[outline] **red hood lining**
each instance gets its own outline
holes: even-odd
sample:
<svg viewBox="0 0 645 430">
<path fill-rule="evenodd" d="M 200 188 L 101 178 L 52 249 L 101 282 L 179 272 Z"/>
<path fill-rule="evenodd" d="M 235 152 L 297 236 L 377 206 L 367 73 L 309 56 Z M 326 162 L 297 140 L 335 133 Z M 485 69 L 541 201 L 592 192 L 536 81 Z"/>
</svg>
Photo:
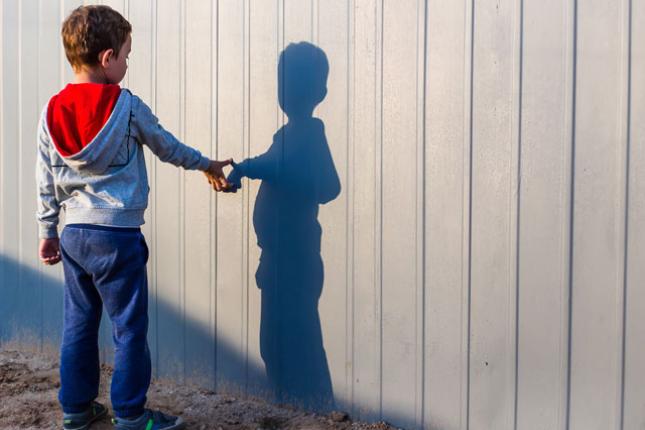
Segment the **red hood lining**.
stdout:
<svg viewBox="0 0 645 430">
<path fill-rule="evenodd" d="M 93 140 L 109 119 L 122 89 L 118 85 L 108 84 L 82 83 L 84 84 L 69 84 L 49 101 L 47 112 L 47 124 L 55 147 L 62 156 L 67 157 L 78 153 Z"/>
</svg>

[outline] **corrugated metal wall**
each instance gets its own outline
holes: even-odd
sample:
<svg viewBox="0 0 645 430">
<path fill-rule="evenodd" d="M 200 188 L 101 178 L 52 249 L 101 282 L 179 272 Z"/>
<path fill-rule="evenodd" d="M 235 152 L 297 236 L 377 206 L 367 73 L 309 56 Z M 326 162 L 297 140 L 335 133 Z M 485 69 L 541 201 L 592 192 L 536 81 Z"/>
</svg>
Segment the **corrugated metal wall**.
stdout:
<svg viewBox="0 0 645 430">
<path fill-rule="evenodd" d="M 286 119 L 277 105 L 277 57 L 290 42 L 307 40 L 323 49 L 330 63 L 328 96 L 317 108 L 343 189 L 336 199 L 320 207 L 324 285 L 318 309 L 336 406 L 368 420 L 380 418 L 414 429 L 641 429 L 645 427 L 645 162 L 645 2 L 638 0 L 272 0 L 180 1 L 122 0 L 105 2 L 126 14 L 134 28 L 129 74 L 124 84 L 150 104 L 168 129 L 208 155 L 240 159 L 264 153 Z M 255 284 L 260 253 L 252 218 L 260 182 L 246 182 L 244 190 L 234 195 L 214 195 L 198 172 L 186 173 L 148 157 L 152 191 L 144 231 L 150 246 L 150 340 L 156 373 L 223 389 L 269 395 L 271 389 L 260 353 L 261 295 Z M 79 1 L 0 0 L 1 97 L 0 134 L 1 337 L 49 345 L 58 343 L 62 316 L 61 267 L 43 268 L 37 261 L 34 170 L 36 121 L 41 107 L 71 77 L 58 36 L 60 21 Z M 103 345 L 110 346 L 110 327 L 103 324 Z"/>
</svg>

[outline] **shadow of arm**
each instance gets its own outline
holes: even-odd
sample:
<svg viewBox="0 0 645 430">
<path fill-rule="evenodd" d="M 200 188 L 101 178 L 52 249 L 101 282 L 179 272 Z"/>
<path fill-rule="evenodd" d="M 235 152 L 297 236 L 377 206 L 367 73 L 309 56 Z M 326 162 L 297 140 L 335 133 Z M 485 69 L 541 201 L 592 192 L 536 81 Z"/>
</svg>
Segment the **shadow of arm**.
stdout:
<svg viewBox="0 0 645 430">
<path fill-rule="evenodd" d="M 319 153 L 321 169 L 319 170 L 321 173 L 317 186 L 317 199 L 319 204 L 325 204 L 337 198 L 341 191 L 341 184 L 326 138 L 323 130 L 322 143 Z"/>
</svg>

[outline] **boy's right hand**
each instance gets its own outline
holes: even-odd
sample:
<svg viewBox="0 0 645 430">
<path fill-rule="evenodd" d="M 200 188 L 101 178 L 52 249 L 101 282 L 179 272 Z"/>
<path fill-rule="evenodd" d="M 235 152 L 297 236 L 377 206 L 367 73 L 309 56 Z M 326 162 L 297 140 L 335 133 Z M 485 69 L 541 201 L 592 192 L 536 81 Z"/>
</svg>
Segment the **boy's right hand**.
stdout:
<svg viewBox="0 0 645 430">
<path fill-rule="evenodd" d="M 56 264 L 61 260 L 59 242 L 59 238 L 51 238 L 49 239 L 41 239 L 39 246 L 39 256 L 42 263 L 48 265 L 52 265 Z"/>
<path fill-rule="evenodd" d="M 209 182 L 213 187 L 217 191 L 224 191 L 230 188 L 230 184 L 226 180 L 226 178 L 223 172 L 223 167 L 233 164 L 233 159 L 229 159 L 224 161 L 211 160 L 208 170 L 204 172 Z"/>
</svg>

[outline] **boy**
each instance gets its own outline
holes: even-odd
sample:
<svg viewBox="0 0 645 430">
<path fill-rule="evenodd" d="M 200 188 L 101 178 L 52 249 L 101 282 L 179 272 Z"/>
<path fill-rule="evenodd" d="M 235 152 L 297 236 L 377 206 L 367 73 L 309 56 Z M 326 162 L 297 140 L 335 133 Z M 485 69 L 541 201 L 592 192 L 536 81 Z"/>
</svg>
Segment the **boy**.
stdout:
<svg viewBox="0 0 645 430">
<path fill-rule="evenodd" d="M 106 407 L 96 402 L 99 383 L 98 331 L 103 304 L 112 320 L 115 358 L 111 389 L 114 429 L 127 430 L 176 429 L 185 428 L 182 419 L 144 408 L 151 375 L 150 355 L 146 340 L 148 323 L 146 266 L 148 251 L 141 229 L 149 190 L 143 150 L 144 144 L 163 161 L 188 169 L 201 169 L 217 192 L 229 188 L 221 169 L 233 161 L 211 161 L 198 151 L 183 144 L 162 128 L 148 106 L 136 96 L 118 86 L 126 72 L 128 55 L 131 48 L 131 24 L 117 12 L 106 6 L 82 6 L 73 11 L 64 22 L 61 32 L 66 55 L 74 70 L 75 80 L 49 101 L 42 114 L 39 126 L 37 163 L 39 246 L 40 259 L 46 264 L 57 264 L 62 258 L 65 278 L 64 305 L 64 326 L 61 352 L 59 400 L 63 408 L 65 429 L 88 429 L 91 423 L 107 414 Z M 60 207 L 65 208 L 66 224 L 59 242 L 57 229 Z"/>
</svg>

